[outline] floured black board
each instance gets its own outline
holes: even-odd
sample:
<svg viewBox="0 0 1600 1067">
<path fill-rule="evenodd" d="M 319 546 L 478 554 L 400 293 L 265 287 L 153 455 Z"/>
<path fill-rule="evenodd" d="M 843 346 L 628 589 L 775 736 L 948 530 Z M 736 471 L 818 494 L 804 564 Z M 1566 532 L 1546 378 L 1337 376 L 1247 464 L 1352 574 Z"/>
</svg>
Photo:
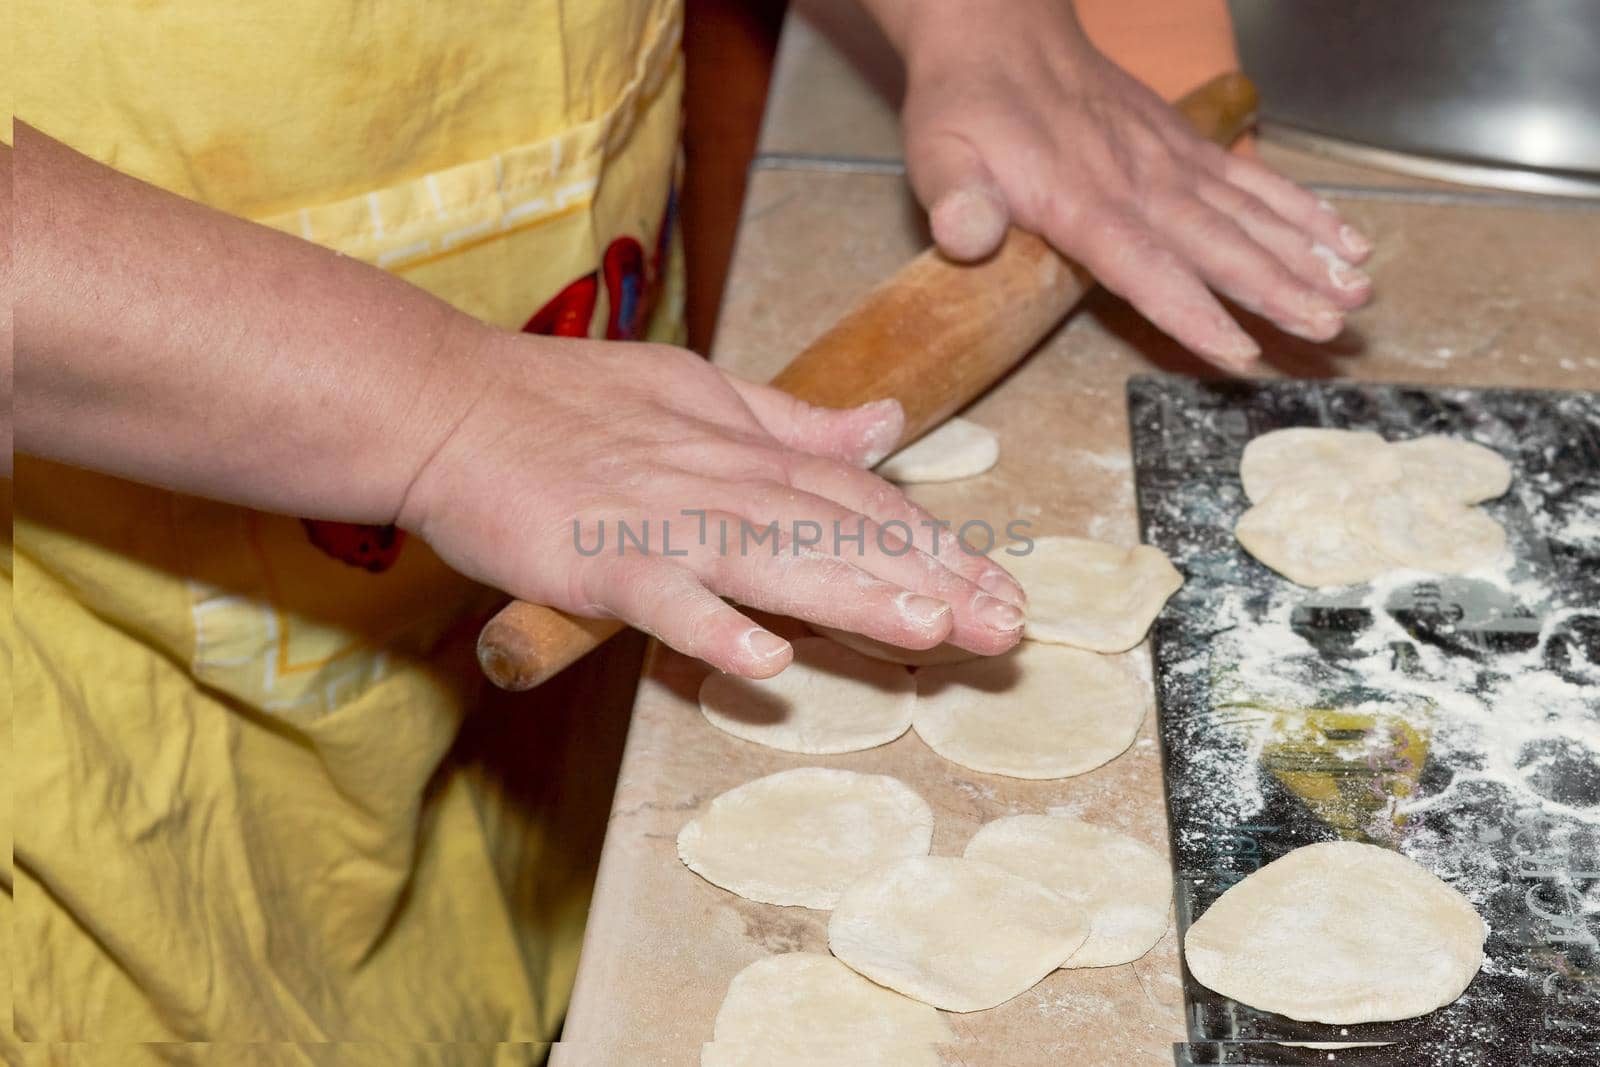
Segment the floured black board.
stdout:
<svg viewBox="0 0 1600 1067">
<path fill-rule="evenodd" d="M 1343 1027 L 1301 1023 L 1220 997 L 1185 976 L 1189 1044 L 1176 1047 L 1177 1063 L 1543 1064 L 1600 1065 L 1600 399 L 1593 393 L 1420 388 L 1323 382 L 1205 382 L 1165 377 L 1134 379 L 1128 392 L 1143 539 L 1163 549 L 1187 578 L 1152 630 L 1167 802 L 1177 875 L 1179 933 L 1230 885 L 1296 846 L 1344 838 L 1398 848 L 1464 892 L 1491 926 L 1484 967 L 1460 1000 L 1421 1019 Z M 1411 573 L 1368 586 L 1321 591 L 1295 586 L 1242 551 L 1231 529 L 1248 505 L 1237 473 L 1242 448 L 1254 436 L 1291 425 L 1373 430 L 1393 441 L 1435 432 L 1470 439 L 1504 454 L 1515 470 L 1511 491 L 1482 507 L 1508 529 L 1507 565 L 1447 579 Z M 1278 1042 L 1398 1042 L 1386 1048 L 1312 1050 Z"/>
</svg>

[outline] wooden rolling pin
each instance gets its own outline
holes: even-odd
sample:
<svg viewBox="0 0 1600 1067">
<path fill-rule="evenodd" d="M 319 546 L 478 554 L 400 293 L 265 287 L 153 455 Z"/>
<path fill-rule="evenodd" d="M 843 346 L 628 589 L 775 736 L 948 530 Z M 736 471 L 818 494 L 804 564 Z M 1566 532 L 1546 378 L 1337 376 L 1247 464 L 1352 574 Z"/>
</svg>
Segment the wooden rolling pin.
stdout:
<svg viewBox="0 0 1600 1067">
<path fill-rule="evenodd" d="M 1030 352 L 1088 292 L 1094 280 L 1082 267 L 1063 258 L 1037 236 L 1012 229 L 997 254 L 978 264 L 955 264 L 928 249 L 866 295 L 861 303 L 780 372 L 771 384 L 813 404 L 844 408 L 892 396 L 901 402 L 908 420 L 903 444 L 914 440 L 972 401 Z M 546 607 L 514 600 L 483 628 L 476 649 L 485 674 L 502 689 L 525 690 L 541 684 L 621 629 L 621 622 L 573 617 Z M 1257 101 L 1255 87 L 1240 73 L 1217 76 L 1180 100 L 1175 107 L 1208 139 L 1229 144 L 1252 124 Z"/>
</svg>

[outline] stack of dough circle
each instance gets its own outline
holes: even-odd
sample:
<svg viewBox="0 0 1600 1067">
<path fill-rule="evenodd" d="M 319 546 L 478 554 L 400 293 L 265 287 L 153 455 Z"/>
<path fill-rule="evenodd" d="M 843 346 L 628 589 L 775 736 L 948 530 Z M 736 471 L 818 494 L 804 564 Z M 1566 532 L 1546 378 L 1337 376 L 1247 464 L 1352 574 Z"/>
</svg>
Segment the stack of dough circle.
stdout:
<svg viewBox="0 0 1600 1067">
<path fill-rule="evenodd" d="M 1246 550 L 1273 569 L 1298 584 L 1316 588 L 1369 582 L 1393 566 L 1374 546 L 1349 532 L 1343 518 L 1355 509 L 1356 495 L 1349 485 L 1302 483 L 1282 486 L 1242 515 L 1235 527 L 1235 536 Z"/>
<path fill-rule="evenodd" d="M 1252 504 L 1234 527 L 1239 542 L 1258 560 L 1299 584 L 1318 587 L 1363 583 L 1400 568 L 1450 574 L 1468 572 L 1503 557 L 1506 541 L 1503 527 L 1472 505 L 1503 494 L 1510 484 L 1510 466 L 1497 453 L 1474 443 L 1434 435 L 1390 444 L 1374 433 L 1296 427 L 1264 434 L 1245 446 L 1239 473 Z"/>
<path fill-rule="evenodd" d="M 1082 538 L 1053 536 L 1034 539 L 1028 552 L 1014 556 L 1009 549 L 993 553 L 992 558 L 1012 573 L 1028 595 L 1025 639 L 1062 644 L 1104 653 L 1120 653 L 1138 645 L 1166 601 L 1182 584 L 1183 578 L 1160 550 L 1146 544 L 1128 548 Z"/>
<path fill-rule="evenodd" d="M 1414 487 L 1401 491 L 1390 490 L 1374 493 L 1358 501 L 1349 518 L 1349 529 L 1394 566 L 1445 573 L 1461 573 L 1500 557 L 1507 543 L 1504 528 L 1487 514 L 1429 489 Z"/>
<path fill-rule="evenodd" d="M 1373 433 L 1320 428 L 1295 427 L 1262 434 L 1246 444 L 1241 457 L 1240 476 L 1248 499 L 1260 504 L 1274 489 L 1310 480 L 1320 484 L 1371 485 L 1398 482 L 1403 472 L 1400 459 L 1380 435 Z"/>
<path fill-rule="evenodd" d="M 1406 478 L 1456 502 L 1469 505 L 1501 497 L 1509 488 L 1512 475 L 1509 463 L 1497 453 L 1476 443 L 1435 435 L 1395 443 L 1390 446 L 1394 455 L 1398 456 Z"/>
<path fill-rule="evenodd" d="M 1131 745 L 1147 711 L 1146 684 L 1125 657 L 1104 656 L 1069 647 L 1024 641 L 1010 653 L 949 666 L 926 668 L 917 673 L 918 698 L 914 729 L 926 744 L 944 758 L 973 770 L 1025 779 L 1055 779 L 1080 774 L 1106 763 Z"/>
<path fill-rule="evenodd" d="M 773 678 L 758 680 L 713 673 L 702 684 L 698 698 L 704 715 L 715 726 L 739 738 L 789 752 L 809 754 L 836 754 L 868 749 L 896 739 L 909 728 L 916 702 L 916 688 L 910 672 L 900 666 L 866 657 L 825 638 L 805 638 L 793 642 L 794 660 L 788 668 Z"/>
<path fill-rule="evenodd" d="M 840 960 L 869 979 L 936 1007 L 960 1013 L 995 1007 L 1025 991 L 1070 958 L 1088 936 L 1089 924 L 1064 898 L 1038 884 L 988 863 L 962 858 L 920 856 L 879 869 L 849 888 L 834 909 L 828 926 L 829 948 Z"/>
<path fill-rule="evenodd" d="M 778 905 L 831 909 L 849 884 L 874 868 L 905 857 L 927 855 L 935 821 L 929 805 L 911 788 L 888 776 L 816 767 L 783 771 L 742 785 L 716 797 L 704 813 L 683 827 L 677 839 L 678 855 L 689 868 L 713 884 L 751 900 Z"/>
<path fill-rule="evenodd" d="M 1425 1014 L 1459 998 L 1482 964 L 1486 926 L 1469 902 L 1459 893 L 1405 855 L 1357 842 L 1328 842 L 1302 847 L 1263 867 L 1223 893 L 1190 927 L 1184 939 L 1184 957 L 1194 978 L 1212 990 L 1250 1006 L 1305 1021 L 1346 1024 L 1403 1019 Z"/>
<path fill-rule="evenodd" d="M 949 1024 L 937 1010 L 866 980 L 831 956 L 812 953 L 789 953 L 756 960 L 733 978 L 714 1023 L 713 1042 L 702 1047 L 702 1067 L 812 1067 L 819 1063 L 848 1063 L 864 1067 L 936 1067 L 941 1061 L 934 1046 L 955 1040 Z"/>
<path fill-rule="evenodd" d="M 968 843 L 963 856 L 990 863 L 1055 891 L 1090 922 L 1090 934 L 1084 944 L 1065 964 L 1070 967 L 1101 967 L 1128 963 L 1141 957 L 1155 945 L 1168 926 L 1172 894 L 1170 870 L 1165 858 L 1148 846 L 1124 834 L 1067 817 L 1027 813 L 998 819 L 983 826 Z"/>
</svg>

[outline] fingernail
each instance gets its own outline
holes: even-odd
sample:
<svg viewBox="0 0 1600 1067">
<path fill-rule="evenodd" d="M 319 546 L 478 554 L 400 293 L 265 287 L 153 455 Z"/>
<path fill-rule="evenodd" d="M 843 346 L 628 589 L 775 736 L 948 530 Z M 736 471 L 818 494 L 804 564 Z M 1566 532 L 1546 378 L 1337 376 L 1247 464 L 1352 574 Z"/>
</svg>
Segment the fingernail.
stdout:
<svg viewBox="0 0 1600 1067">
<path fill-rule="evenodd" d="M 1259 345 L 1247 335 L 1235 331 L 1237 335 L 1219 344 L 1214 351 L 1217 358 L 1237 369 L 1243 370 L 1252 367 L 1261 353 Z"/>
<path fill-rule="evenodd" d="M 1344 291 L 1355 291 L 1370 288 L 1371 284 L 1370 276 L 1358 268 L 1348 264 L 1343 264 L 1330 270 L 1330 277 L 1336 287 Z"/>
<path fill-rule="evenodd" d="M 1371 241 L 1351 226 L 1347 224 L 1342 226 L 1339 232 L 1340 239 L 1344 246 L 1354 257 L 1364 257 L 1372 251 L 1373 246 Z"/>
<path fill-rule="evenodd" d="M 934 598 L 903 592 L 897 599 L 897 606 L 904 617 L 925 628 L 932 628 L 945 616 L 949 614 L 951 609 L 949 604 Z"/>
<path fill-rule="evenodd" d="M 980 596 L 976 601 L 974 615 L 982 624 L 997 631 L 1008 632 L 1020 628 L 1025 620 L 1025 615 L 1018 607 L 991 596 Z"/>
<path fill-rule="evenodd" d="M 1343 313 L 1324 304 L 1320 308 L 1309 311 L 1300 327 L 1290 331 L 1308 340 L 1321 343 L 1335 337 L 1343 330 L 1344 320 Z M 1307 303 L 1321 304 L 1321 301 L 1308 300 Z"/>
<path fill-rule="evenodd" d="M 1324 262 L 1330 282 L 1337 288 L 1343 291 L 1353 291 L 1370 286 L 1370 278 L 1366 273 L 1348 263 L 1333 249 L 1320 243 L 1312 245 L 1312 253 Z"/>
<path fill-rule="evenodd" d="M 1012 576 L 1000 569 L 990 571 L 978 580 L 978 586 L 986 592 L 1002 600 L 1020 607 L 1026 604 L 1027 599 L 1025 590 Z"/>
<path fill-rule="evenodd" d="M 742 640 L 746 651 L 751 659 L 761 662 L 769 662 L 789 652 L 791 648 L 790 643 L 768 631 L 757 628 L 745 632 Z"/>
</svg>

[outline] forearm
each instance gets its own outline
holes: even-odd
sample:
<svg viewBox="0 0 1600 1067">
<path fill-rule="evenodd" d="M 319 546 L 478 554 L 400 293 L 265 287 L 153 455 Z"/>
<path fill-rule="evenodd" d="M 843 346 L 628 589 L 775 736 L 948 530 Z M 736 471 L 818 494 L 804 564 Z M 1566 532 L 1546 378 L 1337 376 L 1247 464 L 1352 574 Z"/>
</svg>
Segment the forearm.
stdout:
<svg viewBox="0 0 1600 1067">
<path fill-rule="evenodd" d="M 482 388 L 469 362 L 486 328 L 408 283 L 317 246 L 173 196 L 90 161 L 19 122 L 16 126 L 15 199 L 16 447 L 21 451 L 178 490 L 265 509 L 350 521 L 389 522 L 397 513 L 411 479 Z"/>
<path fill-rule="evenodd" d="M 1003 39 L 1013 40 L 1040 39 L 1041 34 L 1028 32 L 1039 28 L 1045 19 L 1064 32 L 1050 35 L 1052 41 L 1068 41 L 1086 51 L 1090 48 L 1070 0 L 859 0 L 909 67 L 923 59 L 937 63 L 936 55 L 949 51 L 970 53 L 988 40 Z M 1023 27 L 1021 33 L 996 33 L 1007 22 Z"/>
</svg>

